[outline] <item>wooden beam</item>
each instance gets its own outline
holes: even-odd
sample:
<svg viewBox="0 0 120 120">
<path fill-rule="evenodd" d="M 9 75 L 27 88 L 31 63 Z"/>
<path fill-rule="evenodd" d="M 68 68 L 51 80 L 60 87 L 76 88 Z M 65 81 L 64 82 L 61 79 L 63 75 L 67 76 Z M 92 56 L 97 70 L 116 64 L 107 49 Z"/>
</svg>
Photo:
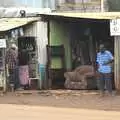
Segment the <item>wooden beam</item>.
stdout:
<svg viewBox="0 0 120 120">
<path fill-rule="evenodd" d="M 115 36 L 115 40 L 114 44 L 115 43 L 114 50 L 115 54 L 114 52 L 115 55 L 114 62 L 114 70 L 115 76 L 114 74 L 115 83 L 115 87 L 117 91 L 120 91 L 120 36 Z"/>
</svg>

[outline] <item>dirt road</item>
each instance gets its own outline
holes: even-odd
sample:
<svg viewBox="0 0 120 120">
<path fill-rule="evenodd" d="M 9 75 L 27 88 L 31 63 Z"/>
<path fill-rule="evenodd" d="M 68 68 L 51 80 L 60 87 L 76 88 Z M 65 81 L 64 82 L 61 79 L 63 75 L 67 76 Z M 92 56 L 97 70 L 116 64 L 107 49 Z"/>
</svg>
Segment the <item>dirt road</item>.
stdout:
<svg viewBox="0 0 120 120">
<path fill-rule="evenodd" d="M 116 95 L 118 96 L 110 97 L 106 96 L 102 98 L 101 99 L 97 93 L 98 92 L 91 92 L 72 91 L 66 92 L 59 90 L 61 91 L 57 90 L 59 91 L 53 91 L 48 93 L 44 93 L 40 92 L 41 93 L 25 94 L 20 94 L 14 95 L 16 94 L 7 93 L 6 95 L 2 96 L 0 96 L 0 104 L 7 104 L 22 105 L 39 106 L 54 107 L 67 108 L 71 108 L 88 109 L 100 110 L 109 111 L 120 111 L 120 96 Z"/>
<path fill-rule="evenodd" d="M 108 111 L 110 112 L 105 111 L 89 110 L 76 109 L 66 108 L 62 108 L 46 107 L 38 107 L 32 106 L 12 105 L 2 105 L 4 104 L 0 105 L 0 114 L 1 120 L 120 120 L 120 112 L 114 112 Z"/>
</svg>

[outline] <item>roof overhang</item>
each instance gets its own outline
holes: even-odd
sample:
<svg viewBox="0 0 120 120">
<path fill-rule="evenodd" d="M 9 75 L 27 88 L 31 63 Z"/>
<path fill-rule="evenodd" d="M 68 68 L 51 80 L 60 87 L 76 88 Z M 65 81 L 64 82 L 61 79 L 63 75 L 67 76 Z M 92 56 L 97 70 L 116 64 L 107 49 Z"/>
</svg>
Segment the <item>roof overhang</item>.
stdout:
<svg viewBox="0 0 120 120">
<path fill-rule="evenodd" d="M 120 17 L 120 12 L 106 12 L 92 13 L 72 13 L 66 12 L 68 13 L 62 12 L 64 13 L 56 13 L 58 12 L 54 13 L 42 14 L 39 15 L 50 16 L 55 16 L 62 17 L 73 18 L 77 18 L 92 19 L 104 20 L 119 19 Z"/>
<path fill-rule="evenodd" d="M 20 27 L 28 24 L 39 20 L 39 18 L 33 18 L 35 17 L 31 18 L 1 18 L 0 21 L 0 32 L 4 32 L 12 29 L 19 28 Z"/>
</svg>

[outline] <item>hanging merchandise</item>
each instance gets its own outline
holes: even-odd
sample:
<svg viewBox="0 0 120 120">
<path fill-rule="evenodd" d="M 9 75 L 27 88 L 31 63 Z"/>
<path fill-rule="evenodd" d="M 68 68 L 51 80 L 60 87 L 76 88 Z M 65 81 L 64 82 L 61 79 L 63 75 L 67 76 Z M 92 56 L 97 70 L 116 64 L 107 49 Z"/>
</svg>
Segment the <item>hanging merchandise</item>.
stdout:
<svg viewBox="0 0 120 120">
<path fill-rule="evenodd" d="M 24 33 L 23 28 L 19 28 L 19 34 L 20 36 L 24 36 Z"/>
<path fill-rule="evenodd" d="M 18 29 L 16 29 L 15 32 L 15 37 L 18 37 Z"/>
<path fill-rule="evenodd" d="M 14 38 L 15 38 L 15 31 L 13 29 L 11 32 L 11 37 Z"/>
</svg>

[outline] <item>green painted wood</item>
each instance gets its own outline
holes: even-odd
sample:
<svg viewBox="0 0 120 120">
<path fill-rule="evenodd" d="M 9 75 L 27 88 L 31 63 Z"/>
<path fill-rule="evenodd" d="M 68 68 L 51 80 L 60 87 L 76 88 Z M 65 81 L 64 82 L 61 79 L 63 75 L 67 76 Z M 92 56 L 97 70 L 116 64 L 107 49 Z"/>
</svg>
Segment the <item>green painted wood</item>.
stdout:
<svg viewBox="0 0 120 120">
<path fill-rule="evenodd" d="M 71 49 L 69 40 L 69 36 L 68 29 L 65 24 L 66 23 L 60 22 L 58 22 L 54 20 L 51 20 L 50 23 L 50 45 L 60 45 L 64 44 L 65 50 L 65 55 L 66 65 L 66 69 L 71 69 L 72 64 L 71 63 Z M 51 68 L 60 68 L 62 67 L 61 60 L 60 58 L 54 58 L 53 57 L 52 62 Z"/>
</svg>

